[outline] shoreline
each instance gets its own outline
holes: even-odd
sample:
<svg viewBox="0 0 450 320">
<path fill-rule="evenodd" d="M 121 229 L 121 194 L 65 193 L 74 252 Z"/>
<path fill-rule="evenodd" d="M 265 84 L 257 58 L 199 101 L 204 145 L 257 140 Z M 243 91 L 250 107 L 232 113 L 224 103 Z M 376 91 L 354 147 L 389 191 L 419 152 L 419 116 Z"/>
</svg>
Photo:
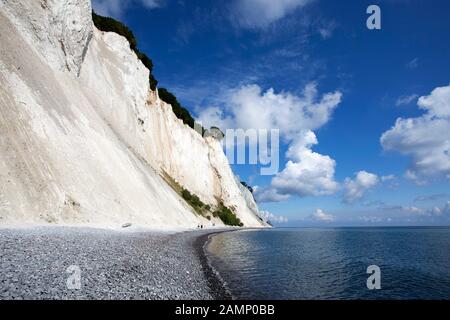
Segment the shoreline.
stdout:
<svg viewBox="0 0 450 320">
<path fill-rule="evenodd" d="M 234 300 L 233 296 L 229 290 L 226 286 L 223 280 L 217 270 L 212 266 L 209 257 L 208 259 L 207 247 L 212 237 L 220 234 L 226 232 L 234 232 L 240 230 L 238 229 L 236 230 L 227 230 L 217 231 L 199 236 L 194 244 L 196 250 L 206 278 L 211 294 L 214 298 L 214 300 Z"/>
<path fill-rule="evenodd" d="M 224 280 L 220 274 L 212 265 L 207 252 L 207 247 L 213 237 L 219 235 L 223 233 L 227 233 L 236 232 L 247 230 L 264 230 L 260 228 L 231 228 L 228 230 L 224 229 L 218 230 L 213 231 L 206 234 L 200 235 L 197 239 L 194 244 L 195 247 L 206 278 L 212 295 L 213 295 L 215 300 L 237 300 L 233 296 L 230 290 L 227 286 Z"/>
<path fill-rule="evenodd" d="M 48 226 L 22 229 L 10 228 L 0 228 L 0 286 L 0 300 L 14 300 L 18 299 L 35 300 L 71 299 L 78 300 L 120 300 L 125 299 L 148 300 L 229 300 L 233 298 L 218 274 L 210 264 L 206 250 L 210 238 L 220 233 L 241 230 L 233 228 L 194 230 L 187 230 L 176 232 L 133 230 L 110 230 L 81 227 Z M 66 269 L 73 264 L 81 269 L 81 290 L 68 290 L 67 283 L 70 274 Z"/>
</svg>

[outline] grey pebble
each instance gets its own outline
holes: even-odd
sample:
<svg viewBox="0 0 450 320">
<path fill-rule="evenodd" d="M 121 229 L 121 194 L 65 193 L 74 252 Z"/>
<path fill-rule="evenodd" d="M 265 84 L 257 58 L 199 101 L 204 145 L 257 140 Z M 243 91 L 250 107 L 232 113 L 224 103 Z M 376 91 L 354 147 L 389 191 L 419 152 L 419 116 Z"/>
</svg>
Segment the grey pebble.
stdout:
<svg viewBox="0 0 450 320">
<path fill-rule="evenodd" d="M 180 299 L 195 300 L 216 298 L 210 289 L 210 283 L 205 274 L 195 243 L 202 236 L 206 235 L 212 231 L 196 231 L 170 234 L 155 232 L 125 232 L 86 228 L 60 227 L 42 227 L 29 229 L 0 229 L 0 299 L 155 299 Z M 66 272 L 70 265 L 79 267 L 81 274 L 81 289 L 67 289 L 67 279 L 74 274 Z"/>
</svg>

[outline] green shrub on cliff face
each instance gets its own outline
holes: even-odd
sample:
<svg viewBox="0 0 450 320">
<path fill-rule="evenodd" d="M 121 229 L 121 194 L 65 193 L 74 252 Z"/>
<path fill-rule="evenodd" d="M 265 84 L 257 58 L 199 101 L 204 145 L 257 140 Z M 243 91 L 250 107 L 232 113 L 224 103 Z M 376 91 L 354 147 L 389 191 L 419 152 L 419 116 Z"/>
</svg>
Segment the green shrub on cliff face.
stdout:
<svg viewBox="0 0 450 320">
<path fill-rule="evenodd" d="M 153 63 L 152 61 L 146 54 L 139 51 L 135 51 L 138 57 L 144 65 L 145 66 L 152 72 L 153 68 Z"/>
<path fill-rule="evenodd" d="M 241 181 L 241 184 L 246 188 L 253 194 L 254 193 L 254 189 L 245 182 L 243 181 Z"/>
<path fill-rule="evenodd" d="M 207 215 L 210 211 L 211 207 L 202 202 L 197 195 L 193 194 L 188 190 L 183 188 L 181 192 L 181 195 L 186 202 L 198 213 L 204 216 L 209 220 L 211 220 L 211 216 Z M 238 226 L 242 227 L 244 226 L 240 219 L 232 211 L 232 210 L 227 207 L 221 201 L 218 206 L 212 215 L 221 219 L 224 224 L 230 226 Z"/>
<path fill-rule="evenodd" d="M 137 56 L 150 72 L 150 76 L 149 81 L 151 90 L 156 91 L 157 89 L 158 82 L 153 74 L 153 61 L 144 53 L 138 50 L 138 43 L 132 31 L 124 24 L 112 18 L 100 16 L 93 11 L 92 14 L 94 24 L 99 30 L 107 32 L 114 32 L 126 38 L 130 44 L 130 48 L 135 52 Z M 195 128 L 195 121 L 188 110 L 181 105 L 173 94 L 164 88 L 158 89 L 160 98 L 167 103 L 171 104 L 174 114 L 186 124 L 192 128 Z M 202 134 L 204 134 L 206 130 L 202 127 Z"/>
<path fill-rule="evenodd" d="M 152 91 L 156 91 L 158 82 L 155 78 L 152 72 L 153 72 L 153 62 L 146 54 L 141 52 L 137 50 L 135 50 L 136 53 L 138 57 L 144 65 L 145 66 L 150 70 L 150 87 Z"/>
<path fill-rule="evenodd" d="M 158 91 L 160 99 L 167 103 L 172 105 L 172 109 L 175 115 L 180 119 L 186 124 L 192 128 L 194 128 L 195 121 L 194 119 L 186 108 L 182 107 L 175 96 L 165 88 L 159 88 Z"/>
<path fill-rule="evenodd" d="M 156 91 L 158 83 L 158 82 L 154 76 L 152 75 L 154 74 L 150 74 L 150 87 L 152 91 Z"/>
<path fill-rule="evenodd" d="M 183 123 L 194 129 L 196 124 L 195 120 L 191 115 L 189 111 L 181 105 L 175 96 L 165 88 L 158 88 L 158 92 L 160 99 L 172 106 L 172 109 L 177 118 L 182 119 Z M 206 131 L 205 128 L 199 126 L 201 129 L 201 135 L 204 135 Z"/>
<path fill-rule="evenodd" d="M 202 210 L 207 210 L 206 208 L 207 206 L 201 201 L 197 195 L 193 194 L 190 193 L 187 189 L 183 189 L 181 193 L 182 196 L 184 200 L 192 206 L 198 213 L 202 213 L 204 211 Z"/>
<path fill-rule="evenodd" d="M 242 227 L 244 225 L 243 224 L 239 218 L 227 207 L 221 202 L 216 210 L 213 214 L 215 217 L 219 217 L 225 225 L 234 226 L 238 226 Z"/>
<path fill-rule="evenodd" d="M 99 30 L 107 32 L 114 32 L 126 38 L 130 44 L 131 49 L 135 51 L 137 50 L 137 41 L 133 33 L 127 26 L 120 22 L 114 19 L 109 17 L 105 17 L 98 15 L 93 11 L 92 14 L 94 24 Z"/>
<path fill-rule="evenodd" d="M 158 82 L 155 78 L 153 74 L 153 63 L 151 59 L 144 53 L 138 50 L 137 41 L 133 33 L 127 26 L 120 22 L 112 18 L 108 17 L 104 17 L 97 14 L 93 10 L 92 15 L 94 25 L 100 30 L 106 32 L 114 32 L 124 37 L 128 40 L 131 49 L 133 50 L 144 65 L 150 72 L 150 76 L 149 80 L 150 84 L 150 88 L 154 91 L 156 90 Z"/>
</svg>

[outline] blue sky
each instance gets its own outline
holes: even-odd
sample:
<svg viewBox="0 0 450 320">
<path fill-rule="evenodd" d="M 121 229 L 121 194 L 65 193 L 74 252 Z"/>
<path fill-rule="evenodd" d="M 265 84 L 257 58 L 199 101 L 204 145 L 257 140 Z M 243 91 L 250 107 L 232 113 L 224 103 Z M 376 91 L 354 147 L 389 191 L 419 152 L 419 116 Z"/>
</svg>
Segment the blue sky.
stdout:
<svg viewBox="0 0 450 320">
<path fill-rule="evenodd" d="M 274 176 L 261 176 L 258 165 L 232 165 L 236 174 L 257 188 L 256 194 L 260 207 L 283 225 L 295 226 L 330 225 L 450 225 L 450 40 L 450 3 L 446 1 L 405 0 L 365 1 L 299 0 L 234 0 L 225 2 L 211 1 L 151 0 L 94 0 L 94 8 L 101 14 L 114 16 L 129 25 L 138 38 L 140 48 L 154 60 L 154 73 L 160 84 L 176 94 L 181 102 L 206 125 L 215 124 L 222 128 L 279 128 L 282 141 L 280 152 L 280 172 Z M 381 8 L 382 30 L 368 30 L 366 8 L 375 3 Z"/>
</svg>

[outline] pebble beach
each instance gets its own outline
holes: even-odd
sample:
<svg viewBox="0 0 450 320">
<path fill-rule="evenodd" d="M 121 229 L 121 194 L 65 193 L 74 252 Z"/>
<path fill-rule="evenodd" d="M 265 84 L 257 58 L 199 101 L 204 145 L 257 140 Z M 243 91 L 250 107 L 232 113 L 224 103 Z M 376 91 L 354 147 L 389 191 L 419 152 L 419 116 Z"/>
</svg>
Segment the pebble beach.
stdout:
<svg viewBox="0 0 450 320">
<path fill-rule="evenodd" d="M 210 266 L 204 252 L 203 248 L 210 235 L 222 231 L 214 230 L 175 232 L 145 231 L 120 231 L 86 228 L 64 227 L 38 227 L 23 229 L 0 229 L 0 299 L 4 300 L 66 299 L 86 300 L 97 299 L 103 300 L 128 299 L 146 300 L 179 299 L 196 300 L 227 299 L 231 298 Z"/>
</svg>

